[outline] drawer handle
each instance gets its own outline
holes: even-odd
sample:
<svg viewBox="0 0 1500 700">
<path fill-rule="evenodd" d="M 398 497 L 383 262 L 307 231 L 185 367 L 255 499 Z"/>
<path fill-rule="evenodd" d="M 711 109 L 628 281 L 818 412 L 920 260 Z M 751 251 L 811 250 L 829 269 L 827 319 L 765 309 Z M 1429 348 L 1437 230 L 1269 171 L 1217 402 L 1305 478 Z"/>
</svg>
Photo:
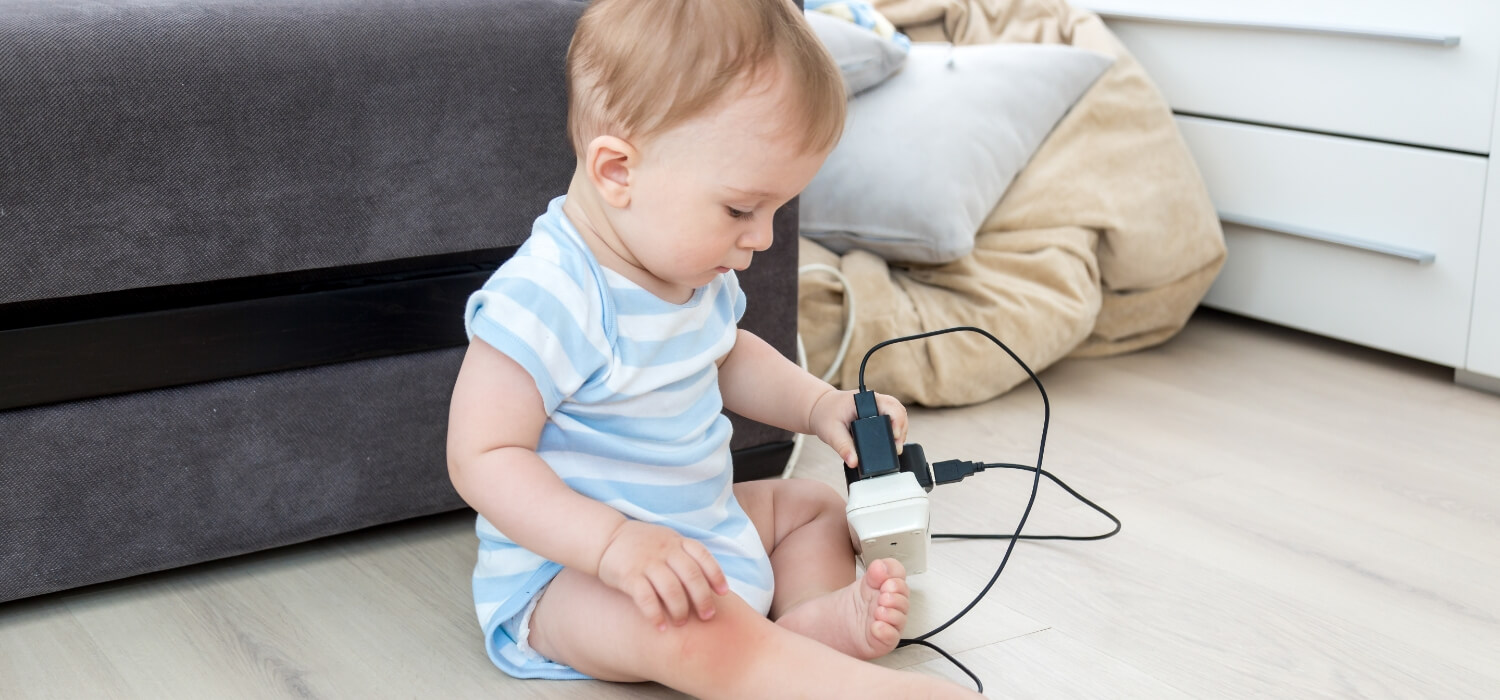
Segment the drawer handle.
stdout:
<svg viewBox="0 0 1500 700">
<path fill-rule="evenodd" d="M 1347 247 L 1394 257 L 1421 265 L 1428 265 L 1434 263 L 1436 257 L 1434 253 L 1393 245 L 1369 241 L 1347 236 L 1274 221 L 1220 211 L 1219 218 L 1225 223 L 1242 225 L 1254 228 Z"/>
<path fill-rule="evenodd" d="M 1261 30 L 1341 36 L 1450 47 L 1459 45 L 1461 36 L 1456 34 L 1413 32 L 1392 30 L 1245 20 L 1218 19 L 1108 10 L 1095 11 L 1102 18 L 1108 20 L 1125 20 L 1167 24 L 1219 27 L 1252 30 Z"/>
</svg>

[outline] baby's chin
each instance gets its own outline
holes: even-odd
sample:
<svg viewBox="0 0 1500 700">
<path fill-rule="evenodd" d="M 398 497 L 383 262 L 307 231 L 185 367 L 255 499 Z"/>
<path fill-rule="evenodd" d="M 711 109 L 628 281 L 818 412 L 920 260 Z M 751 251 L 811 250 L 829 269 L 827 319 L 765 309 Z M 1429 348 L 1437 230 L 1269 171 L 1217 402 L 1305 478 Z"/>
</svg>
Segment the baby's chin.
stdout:
<svg viewBox="0 0 1500 700">
<path fill-rule="evenodd" d="M 705 272 L 693 279 L 684 279 L 681 284 L 685 287 L 695 289 L 706 286 L 710 284 L 724 274 L 733 270 L 727 267 L 719 267 L 712 270 Z"/>
</svg>

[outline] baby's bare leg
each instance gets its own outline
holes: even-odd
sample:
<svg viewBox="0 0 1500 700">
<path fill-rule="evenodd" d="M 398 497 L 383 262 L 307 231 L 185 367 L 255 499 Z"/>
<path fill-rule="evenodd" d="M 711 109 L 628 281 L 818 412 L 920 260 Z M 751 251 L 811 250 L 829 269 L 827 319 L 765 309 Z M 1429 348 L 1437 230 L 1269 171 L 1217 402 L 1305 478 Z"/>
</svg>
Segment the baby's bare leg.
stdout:
<svg viewBox="0 0 1500 700">
<path fill-rule="evenodd" d="M 848 532 L 844 501 L 835 490 L 819 482 L 803 479 L 745 481 L 734 486 L 735 496 L 754 524 L 770 557 L 775 578 L 775 589 L 769 617 L 774 620 L 806 600 L 846 587 L 855 580 L 854 551 Z"/>
<path fill-rule="evenodd" d="M 647 621 L 628 597 L 588 575 L 565 569 L 549 586 L 533 614 L 530 643 L 540 654 L 602 680 L 629 681 L 652 680 L 700 698 L 860 697 L 865 698 L 974 698 L 980 696 L 936 677 L 887 669 L 857 660 L 769 621 L 733 594 L 718 598 L 715 617 L 705 622 L 691 616 L 686 624 L 659 631 Z"/>
<path fill-rule="evenodd" d="M 848 532 L 843 498 L 830 487 L 815 481 L 795 479 L 736 484 L 735 495 L 757 528 L 771 560 L 776 582 L 770 618 L 782 625 L 859 659 L 872 659 L 890 652 L 900 640 L 909 607 L 909 594 L 903 566 L 891 559 L 872 563 L 862 580 L 855 581 L 854 553 Z"/>
</svg>

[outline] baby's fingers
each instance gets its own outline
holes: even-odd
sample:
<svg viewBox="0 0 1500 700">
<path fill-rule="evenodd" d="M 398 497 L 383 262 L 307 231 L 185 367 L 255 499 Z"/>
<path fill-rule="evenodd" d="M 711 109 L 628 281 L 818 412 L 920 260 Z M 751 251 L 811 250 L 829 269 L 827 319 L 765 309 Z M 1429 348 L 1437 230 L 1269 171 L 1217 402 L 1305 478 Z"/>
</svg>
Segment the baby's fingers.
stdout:
<svg viewBox="0 0 1500 700">
<path fill-rule="evenodd" d="M 679 625 L 686 623 L 690 610 L 690 601 L 682 583 L 671 565 L 660 565 L 648 568 L 647 575 L 672 624 Z M 665 625 L 658 625 L 660 629 Z"/>
<path fill-rule="evenodd" d="M 642 577 L 635 582 L 626 593 L 652 626 L 660 630 L 666 630 L 664 611 L 660 603 L 660 599 L 653 583 L 647 577 Z"/>
<path fill-rule="evenodd" d="M 718 595 L 727 595 L 730 590 L 726 577 L 717 561 L 701 541 L 686 539 L 683 542 L 683 549 L 690 556 L 700 569 L 705 580 L 714 593 Z"/>
<path fill-rule="evenodd" d="M 877 407 L 881 413 L 890 417 L 893 437 L 899 452 L 906 441 L 908 427 L 908 415 L 905 406 L 892 396 L 876 393 Z"/>
<path fill-rule="evenodd" d="M 715 612 L 714 600 L 715 596 L 706 577 L 699 564 L 684 551 L 669 559 L 669 563 L 681 582 L 688 600 L 700 619 L 705 621 L 711 619 Z"/>
<path fill-rule="evenodd" d="M 840 457 L 848 467 L 852 468 L 858 466 L 858 459 L 853 440 L 846 425 L 842 425 L 832 434 L 825 441 Z"/>
</svg>

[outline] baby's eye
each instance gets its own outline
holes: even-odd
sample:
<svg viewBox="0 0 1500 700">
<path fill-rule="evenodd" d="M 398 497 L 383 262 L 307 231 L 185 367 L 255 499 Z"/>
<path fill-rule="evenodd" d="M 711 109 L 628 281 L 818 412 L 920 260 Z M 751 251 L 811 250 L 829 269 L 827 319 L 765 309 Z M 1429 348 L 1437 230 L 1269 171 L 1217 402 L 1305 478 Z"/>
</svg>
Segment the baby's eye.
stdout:
<svg viewBox="0 0 1500 700">
<path fill-rule="evenodd" d="M 739 210 L 732 207 L 726 207 L 729 215 L 733 218 L 738 219 L 749 216 L 752 212 Z"/>
</svg>

